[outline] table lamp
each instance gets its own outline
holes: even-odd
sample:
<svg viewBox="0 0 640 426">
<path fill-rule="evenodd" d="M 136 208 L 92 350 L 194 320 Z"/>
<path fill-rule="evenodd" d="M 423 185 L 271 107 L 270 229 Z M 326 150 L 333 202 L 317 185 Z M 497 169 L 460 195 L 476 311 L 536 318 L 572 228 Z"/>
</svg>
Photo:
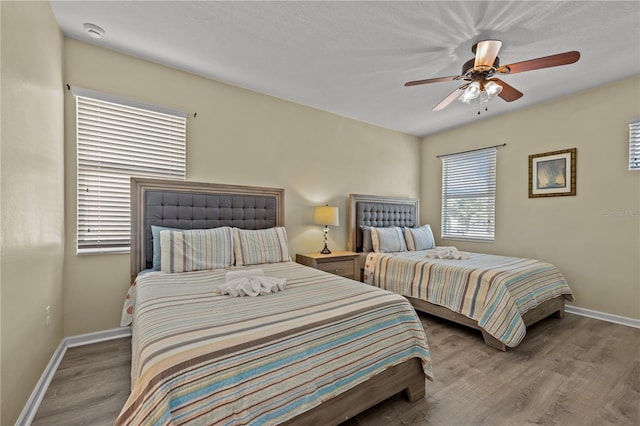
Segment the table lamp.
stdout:
<svg viewBox="0 0 640 426">
<path fill-rule="evenodd" d="M 337 207 L 331 207 L 326 205 L 324 206 L 319 206 L 315 208 L 314 217 L 314 223 L 320 225 L 324 225 L 324 248 L 319 252 L 326 255 L 331 253 L 327 245 L 328 226 L 339 226 L 339 212 Z"/>
</svg>

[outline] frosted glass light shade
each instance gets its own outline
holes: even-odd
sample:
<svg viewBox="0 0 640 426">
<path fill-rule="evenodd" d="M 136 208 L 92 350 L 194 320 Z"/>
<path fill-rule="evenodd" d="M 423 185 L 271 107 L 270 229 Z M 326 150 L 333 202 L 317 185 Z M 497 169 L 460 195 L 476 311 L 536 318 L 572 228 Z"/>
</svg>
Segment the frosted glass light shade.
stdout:
<svg viewBox="0 0 640 426">
<path fill-rule="evenodd" d="M 468 104 L 474 99 L 478 98 L 481 92 L 480 85 L 477 81 L 470 83 L 458 99 L 462 102 Z"/>
<path fill-rule="evenodd" d="M 500 94 L 503 88 L 500 85 L 493 81 L 489 81 L 489 82 L 485 84 L 485 90 L 490 97 L 492 97 Z"/>
<path fill-rule="evenodd" d="M 466 98 L 473 99 L 477 98 L 479 95 L 481 91 L 480 84 L 476 81 L 474 81 L 467 87 L 464 94 Z"/>
</svg>

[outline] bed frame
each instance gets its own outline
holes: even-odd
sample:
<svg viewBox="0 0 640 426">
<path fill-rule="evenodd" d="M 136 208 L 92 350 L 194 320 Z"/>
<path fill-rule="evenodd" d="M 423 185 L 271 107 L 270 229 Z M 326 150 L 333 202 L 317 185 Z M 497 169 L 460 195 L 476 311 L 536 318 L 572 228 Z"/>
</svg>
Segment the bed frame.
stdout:
<svg viewBox="0 0 640 426">
<path fill-rule="evenodd" d="M 131 269 L 132 279 L 141 271 L 150 267 L 152 263 L 152 244 L 151 225 L 188 229 L 197 229 L 229 226 L 247 229 L 263 229 L 275 226 L 284 226 L 284 189 L 166 180 L 131 178 Z M 419 359 L 413 358 L 370 378 L 365 382 L 286 422 L 290 425 L 336 425 L 400 392 L 404 392 L 411 403 L 425 397 L 425 376 Z"/>
<path fill-rule="evenodd" d="M 348 250 L 360 253 L 362 252 L 362 233 L 361 226 L 389 227 L 391 226 L 410 227 L 419 225 L 419 205 L 418 200 L 413 198 L 378 196 L 358 194 L 349 194 L 349 227 Z M 416 310 L 480 330 L 486 344 L 501 351 L 506 351 L 506 345 L 484 331 L 477 322 L 442 306 L 436 305 L 420 299 L 407 297 Z M 559 318 L 564 318 L 565 299 L 562 295 L 548 300 L 527 312 L 522 316 L 524 324 L 527 327 L 553 314 Z M 361 271 L 361 276 L 365 275 Z"/>
</svg>

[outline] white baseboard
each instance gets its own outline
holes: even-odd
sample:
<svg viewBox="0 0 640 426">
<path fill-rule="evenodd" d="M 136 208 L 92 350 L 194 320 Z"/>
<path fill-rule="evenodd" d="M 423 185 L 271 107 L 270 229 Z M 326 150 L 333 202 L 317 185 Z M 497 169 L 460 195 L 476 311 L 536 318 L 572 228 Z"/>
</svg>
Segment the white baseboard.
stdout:
<svg viewBox="0 0 640 426">
<path fill-rule="evenodd" d="M 16 422 L 16 426 L 27 426 L 31 424 L 43 399 L 47 389 L 58 367 L 66 352 L 66 347 L 63 339 L 54 352 L 48 364 L 36 385 Z"/>
<path fill-rule="evenodd" d="M 121 327 L 118 328 L 91 333 L 67 337 L 63 339 L 67 347 L 72 347 L 81 346 L 89 344 L 131 336 L 131 327 Z"/>
<path fill-rule="evenodd" d="M 579 315 L 596 319 L 604 321 L 623 325 L 636 328 L 640 328 L 640 320 L 628 317 L 621 316 L 607 313 L 574 306 L 570 305 L 565 305 L 565 312 Z"/>
<path fill-rule="evenodd" d="M 27 426 L 31 424 L 35 416 L 49 386 L 57 369 L 65 354 L 67 349 L 73 347 L 131 336 L 131 331 L 130 326 L 114 329 L 74 336 L 66 337 L 63 339 L 54 352 L 49 362 L 36 385 L 16 422 L 16 426 Z"/>
</svg>

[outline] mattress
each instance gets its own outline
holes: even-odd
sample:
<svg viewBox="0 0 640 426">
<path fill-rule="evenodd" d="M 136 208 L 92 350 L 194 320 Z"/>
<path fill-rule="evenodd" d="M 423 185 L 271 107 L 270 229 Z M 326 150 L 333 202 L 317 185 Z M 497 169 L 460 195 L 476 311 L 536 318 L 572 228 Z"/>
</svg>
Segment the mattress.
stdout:
<svg viewBox="0 0 640 426">
<path fill-rule="evenodd" d="M 132 345 L 131 394 L 116 422 L 122 424 L 277 424 L 319 405 L 391 367 L 412 358 L 420 358 L 426 378 L 432 379 L 430 355 L 424 331 L 415 311 L 404 297 L 290 262 L 259 265 L 265 275 L 287 279 L 285 291 L 254 297 L 234 297 L 217 294 L 216 287 L 224 283 L 226 270 L 203 271 L 175 274 L 152 272 L 139 276 L 129 290 L 123 310 L 122 325 L 132 324 Z"/>
</svg>

